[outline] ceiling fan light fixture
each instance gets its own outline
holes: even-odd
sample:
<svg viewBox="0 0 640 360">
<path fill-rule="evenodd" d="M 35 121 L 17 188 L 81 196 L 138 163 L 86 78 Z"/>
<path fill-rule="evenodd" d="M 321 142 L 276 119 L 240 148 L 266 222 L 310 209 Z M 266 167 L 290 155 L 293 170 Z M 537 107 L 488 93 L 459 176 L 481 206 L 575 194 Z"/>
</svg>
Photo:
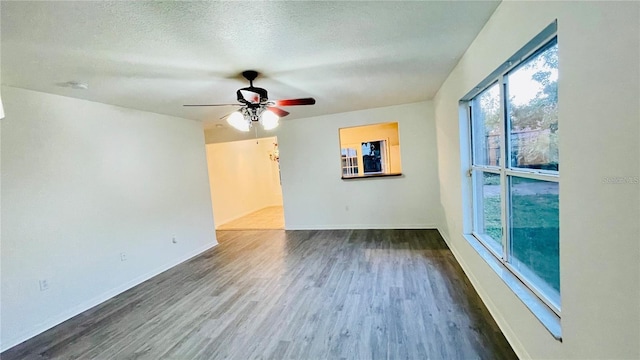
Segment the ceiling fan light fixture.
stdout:
<svg viewBox="0 0 640 360">
<path fill-rule="evenodd" d="M 279 118 L 275 113 L 270 110 L 266 110 L 264 111 L 263 111 L 260 117 L 260 122 L 265 130 L 271 130 L 275 128 L 279 125 Z"/>
<path fill-rule="evenodd" d="M 182 106 L 240 106 L 239 110 L 231 114 L 223 116 L 232 127 L 243 132 L 248 132 L 253 126 L 255 122 L 259 122 L 264 130 L 271 130 L 276 128 L 279 124 L 279 118 L 289 115 L 289 112 L 279 107 L 286 106 L 313 105 L 316 103 L 315 98 L 304 98 L 277 100 L 269 100 L 267 89 L 252 86 L 259 73 L 253 70 L 242 71 L 242 76 L 249 81 L 249 86 L 236 90 L 238 104 L 185 104 Z M 256 128 L 256 137 L 257 135 L 257 126 Z"/>
<path fill-rule="evenodd" d="M 229 125 L 240 131 L 247 132 L 250 130 L 250 121 L 247 121 L 242 113 L 241 113 L 237 111 L 231 114 L 227 117 L 227 121 Z"/>
</svg>

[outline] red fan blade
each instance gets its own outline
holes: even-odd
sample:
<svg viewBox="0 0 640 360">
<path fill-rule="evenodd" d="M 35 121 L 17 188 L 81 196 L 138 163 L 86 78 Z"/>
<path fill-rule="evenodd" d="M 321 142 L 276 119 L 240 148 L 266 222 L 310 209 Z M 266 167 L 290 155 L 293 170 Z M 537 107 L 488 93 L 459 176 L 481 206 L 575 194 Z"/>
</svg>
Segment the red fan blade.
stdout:
<svg viewBox="0 0 640 360">
<path fill-rule="evenodd" d="M 268 111 L 269 110 L 276 114 L 277 116 L 282 117 L 289 115 L 290 113 L 282 109 L 275 107 L 268 107 Z"/>
<path fill-rule="evenodd" d="M 316 102 L 314 98 L 300 98 L 298 99 L 293 99 L 279 100 L 275 101 L 277 107 L 278 106 L 287 106 L 308 105 L 314 105 Z"/>
<path fill-rule="evenodd" d="M 240 104 L 185 104 L 184 107 L 188 107 L 205 106 L 237 106 Z"/>
</svg>

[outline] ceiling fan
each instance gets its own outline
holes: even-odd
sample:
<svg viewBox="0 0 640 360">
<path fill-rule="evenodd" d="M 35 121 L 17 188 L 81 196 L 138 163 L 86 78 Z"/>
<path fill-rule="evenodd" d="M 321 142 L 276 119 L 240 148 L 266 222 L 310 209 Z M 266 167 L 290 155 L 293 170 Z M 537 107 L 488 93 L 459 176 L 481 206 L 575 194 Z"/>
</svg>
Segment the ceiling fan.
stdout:
<svg viewBox="0 0 640 360">
<path fill-rule="evenodd" d="M 241 106 L 238 110 L 222 117 L 223 120 L 226 116 L 228 124 L 241 131 L 249 131 L 254 122 L 259 122 L 265 130 L 270 130 L 278 126 L 278 122 L 280 117 L 286 116 L 290 113 L 278 107 L 281 106 L 315 105 L 315 98 L 304 98 L 280 100 L 269 100 L 267 90 L 253 86 L 253 81 L 259 75 L 257 71 L 251 70 L 242 72 L 243 77 L 249 81 L 249 86 L 240 89 L 236 92 L 238 104 L 187 104 L 182 106 Z"/>
</svg>

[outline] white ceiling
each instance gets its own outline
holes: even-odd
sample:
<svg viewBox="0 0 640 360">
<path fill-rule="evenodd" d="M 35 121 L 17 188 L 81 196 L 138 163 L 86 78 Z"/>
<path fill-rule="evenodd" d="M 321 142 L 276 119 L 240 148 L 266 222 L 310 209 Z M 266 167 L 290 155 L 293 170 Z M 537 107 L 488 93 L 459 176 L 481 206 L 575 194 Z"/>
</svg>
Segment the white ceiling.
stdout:
<svg viewBox="0 0 640 360">
<path fill-rule="evenodd" d="M 243 70 L 256 69 L 262 74 L 253 84 L 268 89 L 270 99 L 313 97 L 318 101 L 315 106 L 287 107 L 291 119 L 420 101 L 432 98 L 448 74 L 498 5 L 497 1 L 354 2 L 11 2 L 1 1 L 1 46 L 2 84 L 203 121 L 208 128 L 235 108 L 184 108 L 185 103 L 235 103 L 235 90 L 248 85 L 238 74 Z M 78 90 L 60 85 L 70 81 L 88 83 L 88 90 Z"/>
</svg>

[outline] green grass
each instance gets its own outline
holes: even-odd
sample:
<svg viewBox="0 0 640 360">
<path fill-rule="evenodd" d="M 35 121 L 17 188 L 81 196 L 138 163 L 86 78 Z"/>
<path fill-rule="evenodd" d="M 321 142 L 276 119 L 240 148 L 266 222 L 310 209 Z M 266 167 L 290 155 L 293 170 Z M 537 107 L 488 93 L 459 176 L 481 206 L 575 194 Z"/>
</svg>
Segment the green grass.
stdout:
<svg viewBox="0 0 640 360">
<path fill-rule="evenodd" d="M 486 185 L 499 185 L 500 183 L 500 176 L 499 174 L 487 173 L 485 171 L 483 179 L 483 184 Z"/>
<path fill-rule="evenodd" d="M 559 247 L 558 196 L 553 194 L 538 194 L 536 195 L 520 195 L 512 197 L 512 232 L 511 236 L 512 242 L 511 254 L 546 282 L 553 288 L 559 291 Z M 484 198 L 485 204 L 484 210 L 486 233 L 499 243 L 501 238 L 501 211 L 500 198 L 497 196 Z"/>
<path fill-rule="evenodd" d="M 501 208 L 500 199 L 499 195 L 494 197 L 488 197 L 484 199 L 484 211 L 485 233 L 491 236 L 495 240 L 500 243 L 502 235 L 501 218 Z"/>
</svg>

